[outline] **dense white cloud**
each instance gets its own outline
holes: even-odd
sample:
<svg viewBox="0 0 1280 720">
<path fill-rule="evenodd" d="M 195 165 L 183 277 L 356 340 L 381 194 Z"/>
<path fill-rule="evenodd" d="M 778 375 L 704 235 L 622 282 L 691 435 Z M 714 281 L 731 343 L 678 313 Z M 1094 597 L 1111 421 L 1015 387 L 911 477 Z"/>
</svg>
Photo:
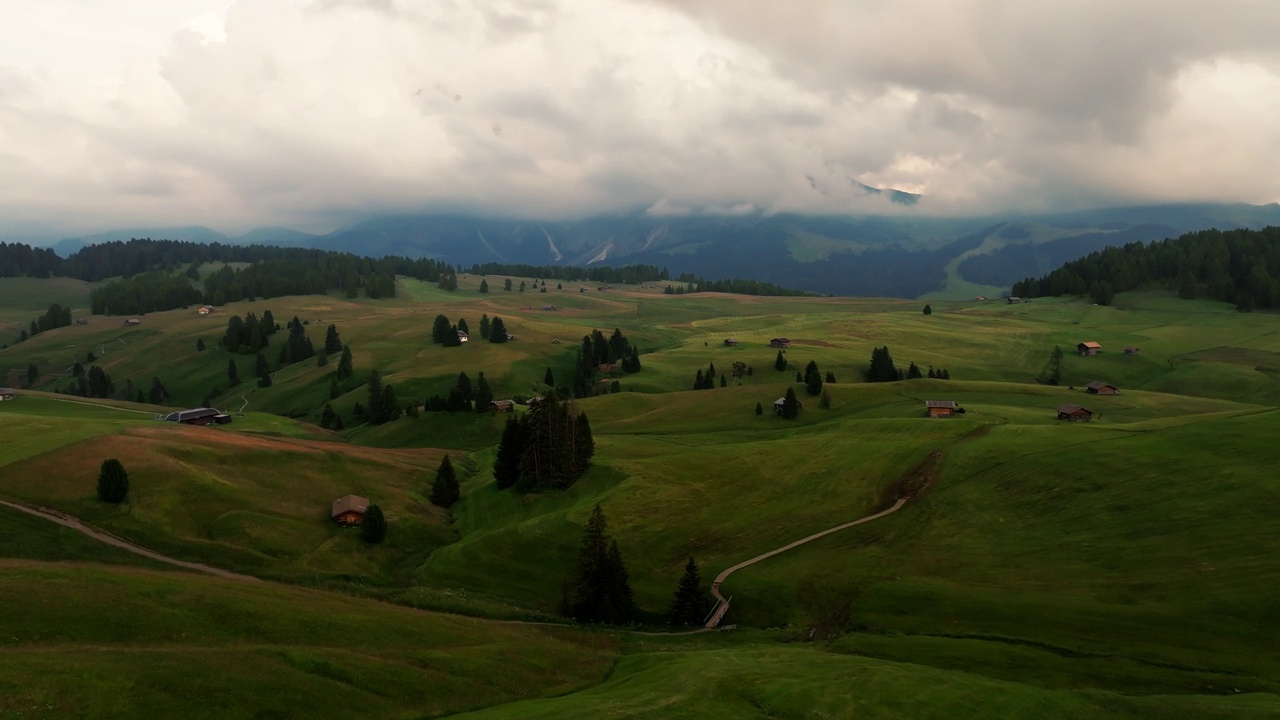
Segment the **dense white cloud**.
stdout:
<svg viewBox="0 0 1280 720">
<path fill-rule="evenodd" d="M 389 210 L 450 209 L 549 217 L 645 207 L 654 213 L 767 211 L 964 213 L 1148 200 L 1280 200 L 1280 179 L 1272 169 L 1280 152 L 1280 59 L 1275 51 L 1280 15 L 1261 2 L 1071 2 L 764 0 L 436 0 L 176 0 L 121 3 L 101 0 L 0 0 L 0 117 L 0 229 L 48 227 L 63 232 L 148 224 L 201 223 L 228 230 L 278 222 L 322 230 L 360 214 Z M 926 194 L 910 211 L 860 190 L 856 182 Z"/>
</svg>

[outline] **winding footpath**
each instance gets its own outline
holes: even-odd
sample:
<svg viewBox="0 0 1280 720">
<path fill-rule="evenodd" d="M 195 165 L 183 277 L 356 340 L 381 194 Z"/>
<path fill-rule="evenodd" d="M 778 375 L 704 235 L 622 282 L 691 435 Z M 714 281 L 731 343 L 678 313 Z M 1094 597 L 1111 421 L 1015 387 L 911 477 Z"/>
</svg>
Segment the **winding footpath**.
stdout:
<svg viewBox="0 0 1280 720">
<path fill-rule="evenodd" d="M 226 579 L 255 582 L 262 582 L 259 578 L 232 572 L 207 565 L 180 560 L 147 549 L 110 534 L 87 525 L 77 518 L 46 507 L 34 506 L 0 499 L 0 506 L 8 507 L 58 524 L 73 529 L 99 541 L 151 559 L 188 569 L 207 573 Z"/>
<path fill-rule="evenodd" d="M 706 621 L 705 627 L 709 629 L 717 627 L 729 607 L 730 600 L 724 597 L 720 591 L 720 586 L 731 575 L 736 572 L 759 562 L 836 532 L 890 515 L 904 506 L 911 498 L 901 496 L 892 506 L 885 510 L 811 535 L 786 545 L 737 564 L 721 572 L 713 581 L 711 591 L 718 603 Z"/>
</svg>

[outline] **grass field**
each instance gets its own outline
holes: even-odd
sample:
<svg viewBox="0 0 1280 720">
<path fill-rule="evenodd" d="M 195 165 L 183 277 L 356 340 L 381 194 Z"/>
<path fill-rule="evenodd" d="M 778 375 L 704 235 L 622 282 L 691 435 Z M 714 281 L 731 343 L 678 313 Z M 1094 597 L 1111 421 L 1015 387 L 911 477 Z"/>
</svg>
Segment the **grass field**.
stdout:
<svg viewBox="0 0 1280 720">
<path fill-rule="evenodd" d="M 1064 298 L 1022 304 L 935 301 L 928 317 L 917 301 L 661 294 L 661 290 L 572 284 L 547 293 L 477 292 L 479 277 L 463 277 L 457 293 L 402 279 L 398 299 L 283 298 L 230 305 L 205 319 L 188 310 L 149 314 L 132 330 L 108 318 L 50 332 L 0 352 L 0 369 L 56 368 L 93 346 L 118 387 L 162 378 L 175 406 L 194 405 L 217 384 L 216 404 L 248 413 L 225 428 L 186 428 L 151 420 L 158 407 L 113 401 L 98 406 L 28 393 L 0 406 L 0 496 L 49 505 L 162 552 L 299 585 L 336 589 L 423 608 L 498 618 L 553 618 L 590 509 L 601 503 L 622 549 L 644 625 L 659 626 L 685 561 L 694 555 L 707 579 L 732 564 L 886 506 L 903 479 L 929 475 L 925 492 L 898 513 L 804 546 L 736 573 L 724 586 L 739 632 L 660 639 L 526 629 L 504 641 L 533 659 L 546 638 L 588 645 L 589 671 L 499 681 L 493 664 L 458 666 L 460 697 L 477 698 L 481 681 L 510 689 L 454 705 L 416 694 L 401 641 L 372 630 L 372 667 L 387 668 L 390 687 L 370 708 L 411 717 L 474 709 L 477 717 L 1262 717 L 1280 714 L 1280 604 L 1272 595 L 1280 574 L 1280 523 L 1273 517 L 1280 495 L 1270 469 L 1280 463 L 1280 319 L 1158 293 L 1125 293 L 1109 308 Z M 446 393 L 459 373 L 485 374 L 498 397 L 544 393 L 545 370 L 566 384 L 582 334 L 618 327 L 642 350 L 642 372 L 621 377 L 622 392 L 578 400 L 595 433 L 595 466 L 568 491 L 525 496 L 495 490 L 490 471 L 504 416 L 434 413 L 373 428 L 355 424 L 353 412 L 375 367 L 405 401 Z M 347 649 L 314 649 L 318 633 L 273 634 L 265 651 L 244 640 L 208 641 L 200 623 L 227 611 L 199 604 L 220 581 L 103 567 L 139 562 L 19 517 L 0 536 L 0 555 L 31 584 L 82 572 L 127 598 L 172 597 L 195 629 L 166 648 L 194 647 L 189 667 L 218 668 L 221 642 L 237 646 L 235 661 L 260 674 L 280 667 L 297 693 L 351 685 L 368 694 L 372 669 L 358 669 Z M 225 385 L 229 357 L 248 378 L 253 358 L 229 355 L 217 345 L 228 315 L 267 309 L 282 323 L 297 314 L 317 342 L 331 321 L 354 350 L 356 375 L 328 397 L 336 359 L 281 368 L 270 388 Z M 52 674 L 143 672 L 137 704 L 93 710 L 104 718 L 155 707 L 178 682 L 158 669 L 162 651 L 115 655 L 55 653 Z M 373 497 L 392 518 L 387 544 L 371 548 L 326 520 L 329 501 L 348 492 Z M 427 339 L 437 312 L 477 327 L 481 313 L 502 317 L 517 342 L 441 348 Z M 897 364 L 948 369 L 953 379 L 867 384 L 860 378 L 873 348 L 887 344 Z M 321 614 L 333 604 L 369 602 L 310 590 L 273 588 L 235 602 Z M 95 469 L 104 457 L 120 457 L 132 475 L 129 502 L 112 508 L 94 499 Z M 447 451 L 460 469 L 464 498 L 448 513 L 426 501 L 435 466 Z M 836 375 L 826 408 L 793 381 L 809 359 Z M 752 372 L 715 390 L 689 390 L 698 369 L 727 374 L 736 360 Z M 795 422 L 776 418 L 770 406 L 792 386 L 806 405 Z M 1055 345 L 1066 351 L 1058 388 L 1034 384 Z M 955 399 L 967 412 L 945 421 L 924 417 L 924 399 Z M 1054 408 L 1072 401 L 1096 412 L 1092 424 L 1060 423 Z M 352 427 L 335 434 L 310 423 L 328 401 Z M 1092 379 L 1116 384 L 1122 394 L 1103 398 L 1081 390 Z M 1078 358 L 1073 347 L 1086 339 L 1102 343 L 1102 355 Z M 781 373 L 768 340 L 791 337 Z M 8 686 L 30 694 L 36 675 L 22 674 Z M 68 610 L 47 626 L 87 622 Z M 0 666 L 0 693 L 20 667 Z M 231 686 L 213 683 L 196 692 L 210 698 Z M 98 647 L 84 628 L 67 641 Z M 306 661 L 278 649 L 296 644 Z M 252 682 L 237 697 L 259 696 Z"/>
</svg>

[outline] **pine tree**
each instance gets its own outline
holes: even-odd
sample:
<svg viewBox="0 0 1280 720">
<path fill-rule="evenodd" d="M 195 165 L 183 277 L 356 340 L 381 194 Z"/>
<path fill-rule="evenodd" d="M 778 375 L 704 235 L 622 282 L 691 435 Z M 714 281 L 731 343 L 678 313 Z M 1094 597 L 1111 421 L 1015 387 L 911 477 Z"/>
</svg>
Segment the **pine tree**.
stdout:
<svg viewBox="0 0 1280 720">
<path fill-rule="evenodd" d="M 569 611 L 570 616 L 579 622 L 621 624 L 628 621 L 634 608 L 626 569 L 616 542 L 611 538 L 602 509 L 597 503 L 585 529 L 577 563 Z"/>
<path fill-rule="evenodd" d="M 127 496 L 129 489 L 129 483 L 128 474 L 118 459 L 111 458 L 103 461 L 101 465 L 97 483 L 97 495 L 101 501 L 116 504 L 123 502 Z"/>
<path fill-rule="evenodd" d="M 336 379 L 331 379 L 331 385 L 329 391 L 329 399 L 335 399 L 341 395 L 341 391 Z"/>
<path fill-rule="evenodd" d="M 469 327 L 465 319 L 460 318 L 457 324 L 457 330 L 460 332 L 469 334 Z"/>
<path fill-rule="evenodd" d="M 206 346 L 204 340 L 201 338 L 197 340 L 196 347 L 196 352 L 202 352 L 206 350 Z"/>
<path fill-rule="evenodd" d="M 351 349 L 349 345 L 344 345 L 336 373 L 336 379 L 340 381 L 352 377 L 353 373 L 353 361 Z"/>
<path fill-rule="evenodd" d="M 820 371 L 815 361 L 811 360 L 807 365 L 805 370 L 803 379 L 806 386 L 807 393 L 811 396 L 816 396 L 821 393 L 823 381 Z"/>
<path fill-rule="evenodd" d="M 923 377 L 920 369 L 916 363 L 911 362 L 907 370 L 906 379 L 917 379 Z"/>
<path fill-rule="evenodd" d="M 554 387 L 555 385 L 554 375 L 550 367 L 547 367 L 544 374 L 543 383 L 548 386 Z"/>
<path fill-rule="evenodd" d="M 490 334 L 490 320 L 487 314 L 483 314 L 479 324 L 479 328 L 480 336 L 484 339 L 488 339 Z"/>
<path fill-rule="evenodd" d="M 787 368 L 787 362 L 781 350 L 779 350 L 775 360 L 775 370 L 780 371 L 785 371 Z"/>
<path fill-rule="evenodd" d="M 446 453 L 439 467 L 432 485 L 430 500 L 433 504 L 447 509 L 453 506 L 460 498 L 460 487 L 449 456 Z"/>
<path fill-rule="evenodd" d="M 34 386 L 40 376 L 39 370 L 35 363 L 30 363 L 27 370 L 27 376 L 28 386 Z"/>
<path fill-rule="evenodd" d="M 932 309 L 930 304 L 925 304 L 923 310 L 924 315 L 928 316 L 932 314 Z"/>
<path fill-rule="evenodd" d="M 388 383 L 383 386 L 382 394 L 381 409 L 382 415 L 381 420 L 383 423 L 393 421 L 399 419 L 402 413 L 402 410 L 392 384 Z"/>
<path fill-rule="evenodd" d="M 832 370 L 828 370 L 826 374 L 825 381 L 827 383 L 832 383 L 832 384 L 836 383 L 836 378 Z"/>
<path fill-rule="evenodd" d="M 324 345 L 324 352 L 330 355 L 340 353 L 343 347 L 336 325 L 331 323 L 327 327 Z"/>
<path fill-rule="evenodd" d="M 73 366 L 72 371 L 72 376 L 78 378 L 82 376 L 85 372 L 83 367 L 79 361 L 76 361 Z"/>
<path fill-rule="evenodd" d="M 781 417 L 785 419 L 795 419 L 798 415 L 800 408 L 800 404 L 793 388 L 788 387 L 785 393 L 783 405 L 781 409 Z"/>
<path fill-rule="evenodd" d="M 320 423 L 321 427 L 328 429 L 332 428 L 337 415 L 330 404 L 326 403 L 323 409 L 320 419 Z"/>
<path fill-rule="evenodd" d="M 158 377 L 153 377 L 148 397 L 151 404 L 163 404 L 169 398 L 169 394 Z"/>
<path fill-rule="evenodd" d="M 387 523 L 384 514 L 379 505 L 373 504 L 368 507 L 361 523 L 361 534 L 364 541 L 369 544 L 379 544 L 384 541 L 387 531 Z"/>
<path fill-rule="evenodd" d="M 495 485 L 501 490 L 514 486 L 519 479 L 520 473 L 520 463 L 524 450 L 524 429 L 521 422 L 514 413 L 508 417 L 497 451 L 494 466 Z"/>
<path fill-rule="evenodd" d="M 575 477 L 586 471 L 590 466 L 594 451 L 594 441 L 588 418 L 584 410 L 576 417 L 572 431 L 574 436 L 572 445 L 573 451 L 574 473 Z"/>
<path fill-rule="evenodd" d="M 693 386 L 693 390 L 698 390 L 703 389 L 704 384 L 703 373 L 701 369 L 698 369 L 696 373 L 695 380 Z"/>
<path fill-rule="evenodd" d="M 505 343 L 508 339 L 508 334 L 505 328 L 505 325 L 500 317 L 495 317 L 490 321 L 489 338 L 490 342 L 495 343 Z"/>
<path fill-rule="evenodd" d="M 473 390 L 471 381 L 465 372 L 460 372 L 455 382 L 455 386 L 460 392 L 463 400 L 468 401 L 473 400 Z"/>
<path fill-rule="evenodd" d="M 478 375 L 475 390 L 475 395 L 474 400 L 476 412 L 487 412 L 491 410 L 491 404 L 493 400 L 493 394 L 482 370 Z"/>
<path fill-rule="evenodd" d="M 366 409 L 366 419 L 372 424 L 377 425 L 385 422 L 385 414 L 382 406 L 383 398 L 383 388 L 379 371 L 372 370 L 368 383 L 368 399 Z"/>
<path fill-rule="evenodd" d="M 512 281 L 510 278 L 506 278 L 504 284 L 504 291 L 512 291 Z"/>
<path fill-rule="evenodd" d="M 755 414 L 760 417 L 763 413 L 763 409 L 762 404 L 758 402 L 755 408 Z"/>
<path fill-rule="evenodd" d="M 489 288 L 486 280 L 482 279 L 479 289 L 479 293 L 485 293 L 485 294 L 489 293 Z"/>
<path fill-rule="evenodd" d="M 329 361 L 328 354 L 323 351 L 316 354 L 317 359 L 316 364 L 317 367 L 326 367 Z"/>
<path fill-rule="evenodd" d="M 710 596 L 702 583 L 699 569 L 693 557 L 689 557 L 684 572 L 679 582 L 674 596 L 669 618 L 670 624 L 674 626 L 689 626 L 700 625 L 703 621 L 710 604 Z"/>
<path fill-rule="evenodd" d="M 438 314 L 433 323 L 431 334 L 431 342 L 437 344 L 444 344 L 448 333 L 450 329 L 450 322 L 446 316 L 442 314 Z"/>
</svg>

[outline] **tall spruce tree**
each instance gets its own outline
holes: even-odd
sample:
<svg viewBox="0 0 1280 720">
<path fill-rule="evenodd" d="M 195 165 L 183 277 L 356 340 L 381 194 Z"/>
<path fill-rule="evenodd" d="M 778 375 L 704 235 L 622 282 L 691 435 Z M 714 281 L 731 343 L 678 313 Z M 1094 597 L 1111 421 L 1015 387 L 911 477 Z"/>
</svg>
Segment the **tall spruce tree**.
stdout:
<svg viewBox="0 0 1280 720">
<path fill-rule="evenodd" d="M 327 327 L 324 346 L 324 353 L 331 355 L 340 353 L 343 347 L 336 325 L 331 323 Z"/>
<path fill-rule="evenodd" d="M 488 339 L 490 334 L 490 320 L 487 314 L 483 314 L 479 324 L 479 330 L 480 336 L 484 339 Z"/>
<path fill-rule="evenodd" d="M 227 373 L 228 380 L 231 386 L 239 385 L 240 381 L 238 370 L 234 358 L 228 358 Z"/>
<path fill-rule="evenodd" d="M 460 487 L 450 457 L 446 454 L 441 462 L 432 485 L 430 500 L 433 504 L 447 509 L 453 506 L 460 498 Z"/>
<path fill-rule="evenodd" d="M 676 626 L 692 626 L 701 624 L 711 603 L 708 591 L 703 587 L 699 569 L 693 557 L 689 557 L 675 593 L 669 617 L 670 624 Z"/>
<path fill-rule="evenodd" d="M 486 280 L 482 279 L 479 289 L 479 293 L 489 293 L 489 288 Z"/>
<path fill-rule="evenodd" d="M 811 360 L 807 365 L 804 374 L 804 381 L 807 393 L 811 396 L 818 396 L 822 392 L 823 379 L 815 360 Z"/>
<path fill-rule="evenodd" d="M 385 422 L 385 414 L 382 407 L 383 397 L 383 391 L 380 372 L 373 369 L 368 382 L 368 398 L 365 412 L 367 420 L 372 424 L 377 425 Z"/>
<path fill-rule="evenodd" d="M 351 349 L 349 345 L 344 345 L 338 366 L 336 372 L 336 379 L 340 381 L 352 377 L 353 373 L 353 359 Z"/>
<path fill-rule="evenodd" d="M 780 349 L 777 353 L 775 361 L 775 370 L 780 371 L 785 371 L 787 368 L 787 362 L 783 353 Z"/>
<path fill-rule="evenodd" d="M 444 344 L 450 328 L 450 323 L 447 317 L 442 314 L 438 314 L 434 320 L 431 333 L 431 339 L 432 343 L 439 344 Z"/>
<path fill-rule="evenodd" d="M 520 468 L 525 442 L 525 430 L 523 421 L 513 413 L 509 415 L 504 428 L 497 451 L 493 469 L 496 487 L 501 490 L 514 486 L 520 478 Z"/>
<path fill-rule="evenodd" d="M 505 343 L 508 339 L 508 334 L 504 323 L 501 318 L 496 316 L 490 321 L 489 336 L 490 343 Z"/>
<path fill-rule="evenodd" d="M 483 371 L 478 373 L 475 391 L 474 403 L 476 412 L 487 412 L 491 410 L 491 404 L 494 398 L 491 390 Z"/>
<path fill-rule="evenodd" d="M 788 387 L 784 396 L 784 400 L 780 414 L 783 419 L 795 419 L 798 415 L 800 408 L 800 403 L 792 387 Z"/>
<path fill-rule="evenodd" d="M 554 375 L 551 368 L 547 367 L 544 374 L 543 383 L 548 386 L 553 387 L 555 386 L 555 380 Z"/>
<path fill-rule="evenodd" d="M 634 606 L 625 566 L 616 542 L 609 533 L 608 524 L 601 508 L 597 503 L 586 526 L 575 570 L 569 613 L 572 618 L 583 623 L 623 624 L 630 619 Z"/>
</svg>

